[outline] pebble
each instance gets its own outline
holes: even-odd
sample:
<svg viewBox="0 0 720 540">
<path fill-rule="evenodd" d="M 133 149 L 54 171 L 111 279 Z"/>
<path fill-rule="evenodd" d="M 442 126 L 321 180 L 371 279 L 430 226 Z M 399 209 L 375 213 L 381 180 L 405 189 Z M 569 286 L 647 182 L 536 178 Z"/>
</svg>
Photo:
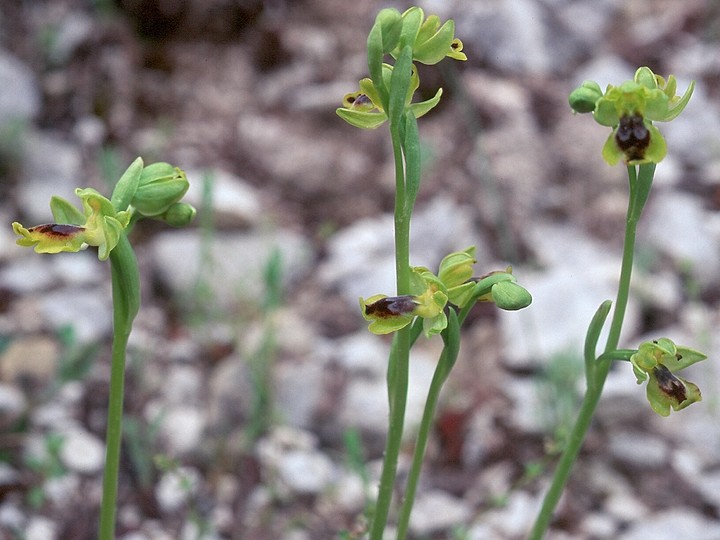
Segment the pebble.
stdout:
<svg viewBox="0 0 720 540">
<path fill-rule="evenodd" d="M 64 466 L 71 471 L 83 474 L 91 474 L 96 473 L 102 470 L 105 462 L 105 445 L 103 441 L 94 435 L 82 429 L 75 429 L 73 430 L 65 431 L 62 435 L 64 439 L 61 447 L 59 456 Z"/>
<path fill-rule="evenodd" d="M 624 532 L 617 536 L 617 540 L 676 540 L 681 538 L 696 540 L 715 540 L 720 538 L 720 524 L 714 519 L 709 519 L 700 515 L 693 509 L 677 506 L 647 515 L 644 519 L 636 521 Z"/>
<path fill-rule="evenodd" d="M 335 476 L 335 468 L 331 460 L 324 454 L 318 451 L 290 450 L 283 455 L 281 460 L 276 464 L 279 478 L 292 493 L 299 495 L 317 495 L 329 487 Z"/>
<path fill-rule="evenodd" d="M 60 352 L 60 347 L 56 340 L 43 336 L 27 336 L 14 339 L 0 355 L 0 373 L 4 381 L 18 381 L 25 378 L 34 378 L 40 381 L 49 382 L 55 375 Z M 32 362 L 27 361 L 31 358 Z"/>
<path fill-rule="evenodd" d="M 666 464 L 669 458 L 669 451 L 668 444 L 661 438 L 655 435 L 647 434 L 637 431 L 615 431 L 609 435 L 608 450 L 611 456 L 623 463 L 635 468 L 659 468 Z"/>
<path fill-rule="evenodd" d="M 211 287 L 210 297 L 204 300 L 215 303 L 219 308 L 229 308 L 241 300 L 250 301 L 260 301 L 264 292 L 263 272 L 272 254 L 278 249 L 281 257 L 283 284 L 287 287 L 305 275 L 309 269 L 313 256 L 309 241 L 293 231 L 279 229 L 271 232 L 218 232 L 209 240 L 205 240 L 195 231 L 189 230 L 169 231 L 158 234 L 152 243 L 153 264 L 162 281 L 177 294 L 191 294 L 198 282 L 205 282 Z"/>
<path fill-rule="evenodd" d="M 42 315 L 50 328 L 57 331 L 69 326 L 73 328 L 73 335 L 77 344 L 82 345 L 98 342 L 112 333 L 112 302 L 109 288 L 67 287 L 48 292 L 42 295 L 39 302 Z"/>
<path fill-rule="evenodd" d="M 702 200 L 695 196 L 666 190 L 655 193 L 645 214 L 639 239 L 644 245 L 670 257 L 675 263 L 677 269 L 684 269 L 704 287 L 714 286 L 720 273 L 720 227 L 710 228 L 715 216 L 705 208 Z"/>
<path fill-rule="evenodd" d="M 5 51 L 0 49 L 0 85 L 4 90 L 0 96 L 0 124 L 4 125 L 8 122 L 17 121 L 24 123 L 33 119 L 39 111 L 41 103 L 41 98 L 38 84 L 32 70 L 18 59 Z"/>
<path fill-rule="evenodd" d="M 31 516 L 25 529 L 24 540 L 54 540 L 58 538 L 60 533 L 58 524 L 51 519 L 43 516 Z"/>
<path fill-rule="evenodd" d="M 181 455 L 191 452 L 199 447 L 207 421 L 206 414 L 195 406 L 185 405 L 169 406 L 162 414 L 162 420 L 160 431 L 168 451 L 173 455 Z"/>
<path fill-rule="evenodd" d="M 185 171 L 190 184 L 188 191 L 183 200 L 193 205 L 200 212 L 206 211 L 203 204 L 207 204 L 204 193 L 207 189 L 211 197 L 210 204 L 213 222 L 216 226 L 229 227 L 245 227 L 259 224 L 264 212 L 258 191 L 243 179 L 222 169 L 213 168 L 204 171 L 191 169 Z"/>
<path fill-rule="evenodd" d="M 196 493 L 201 482 L 201 475 L 197 469 L 189 467 L 179 467 L 179 468 L 165 472 L 158 481 L 155 487 L 155 496 L 162 511 L 170 513 L 178 510 Z"/>
<path fill-rule="evenodd" d="M 418 494 L 410 518 L 410 528 L 415 535 L 423 536 L 450 529 L 466 522 L 472 514 L 472 510 L 465 501 L 440 490 L 434 490 Z"/>
<path fill-rule="evenodd" d="M 52 196 L 62 197 L 79 208 L 80 201 L 73 192 L 78 187 L 88 187 L 81 170 L 81 157 L 79 149 L 56 135 L 43 132 L 29 132 L 24 140 L 24 159 L 22 169 L 23 181 L 18 184 L 16 198 L 23 215 L 27 216 L 28 226 L 52 222 L 52 216 L 49 206 Z"/>
</svg>

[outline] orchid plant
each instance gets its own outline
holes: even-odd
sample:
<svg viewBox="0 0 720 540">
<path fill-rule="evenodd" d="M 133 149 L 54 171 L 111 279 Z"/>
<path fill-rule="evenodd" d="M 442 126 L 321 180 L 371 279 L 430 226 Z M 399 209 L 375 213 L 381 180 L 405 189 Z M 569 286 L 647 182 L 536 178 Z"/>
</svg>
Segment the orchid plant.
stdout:
<svg viewBox="0 0 720 540">
<path fill-rule="evenodd" d="M 137 158 L 118 180 L 110 200 L 91 188 L 79 188 L 74 192 L 81 200 L 83 211 L 79 210 L 67 200 L 57 197 L 51 198 L 50 207 L 55 222 L 27 228 L 17 222 L 13 223 L 13 230 L 19 235 L 16 244 L 33 248 L 37 253 L 51 254 L 63 252 L 77 252 L 90 246 L 97 247 L 99 261 L 110 260 L 112 285 L 113 315 L 113 333 L 110 388 L 106 432 L 106 455 L 99 532 L 99 540 L 112 540 L 115 536 L 115 520 L 122 428 L 126 350 L 134 319 L 140 308 L 140 281 L 137 260 L 127 236 L 133 225 L 142 218 L 156 219 L 177 227 L 187 225 L 195 216 L 195 208 L 181 201 L 190 185 L 183 171 L 167 163 L 155 163 L 145 166 L 141 158 Z"/>
<path fill-rule="evenodd" d="M 409 239 L 411 216 L 420 185 L 420 147 L 417 120 L 435 107 L 443 94 L 440 88 L 430 100 L 413 102 L 420 81 L 414 62 L 433 65 L 447 58 L 465 60 L 462 42 L 455 37 L 454 21 L 442 22 L 434 14 L 426 18 L 422 9 L 413 7 L 402 13 L 392 8 L 379 11 L 367 41 L 369 77 L 359 81 L 359 91 L 345 95 L 337 114 L 356 128 L 372 129 L 388 123 L 395 163 L 395 212 L 396 295 L 379 294 L 360 300 L 362 316 L 369 321 L 369 331 L 378 334 L 393 334 L 387 376 L 390 417 L 379 490 L 370 528 L 370 540 L 381 540 L 388 521 L 403 434 L 408 387 L 409 351 L 422 332 L 428 338 L 439 334 L 444 345 L 430 386 L 416 440 L 414 453 L 397 522 L 396 539 L 406 539 L 418 480 L 440 392 L 457 358 L 460 345 L 460 328 L 471 308 L 479 301 L 493 302 L 502 309 L 517 310 L 530 305 L 531 295 L 515 281 L 511 267 L 474 278 L 475 247 L 452 253 L 443 258 L 436 274 L 426 267 L 411 267 L 409 260 Z"/>
<path fill-rule="evenodd" d="M 381 540 L 387 524 L 395 482 L 407 395 L 409 350 L 422 333 L 428 338 L 440 334 L 444 344 L 429 391 L 397 520 L 397 540 L 406 538 L 418 479 L 439 394 L 457 358 L 460 344 L 460 328 L 471 307 L 478 301 L 493 301 L 500 309 L 515 310 L 529 306 L 532 296 L 515 281 L 511 268 L 473 278 L 474 247 L 447 255 L 440 263 L 438 272 L 409 265 L 409 226 L 420 182 L 420 155 L 417 119 L 432 110 L 443 96 L 441 88 L 427 101 L 413 101 L 420 80 L 414 62 L 434 64 L 447 57 L 465 61 L 461 40 L 455 38 L 453 20 L 443 23 L 435 16 L 425 17 L 421 8 L 413 7 L 401 14 L 393 8 L 380 11 L 367 39 L 369 78 L 361 79 L 358 90 L 345 96 L 337 114 L 353 126 L 370 130 L 388 123 L 395 161 L 395 238 L 397 293 L 393 296 L 382 294 L 360 299 L 361 312 L 373 334 L 393 334 L 387 377 L 390 418 L 378 496 L 369 530 L 370 540 Z M 589 326 L 584 351 L 587 389 L 580 410 L 531 535 L 536 540 L 543 537 L 587 431 L 613 360 L 630 362 L 638 383 L 647 383 L 647 397 L 653 410 L 664 416 L 702 399 L 698 387 L 675 373 L 706 358 L 704 354 L 664 338 L 640 344 L 636 350 L 617 349 L 628 299 L 637 224 L 650 192 L 656 164 L 667 155 L 667 143 L 654 123 L 670 121 L 683 111 L 693 92 L 694 82 L 682 96 L 676 95 L 677 81 L 672 75 L 666 80 L 644 67 L 638 69 L 633 80 L 602 90 L 596 82 L 586 81 L 568 97 L 574 112 L 591 113 L 596 122 L 612 129 L 602 149 L 602 156 L 611 166 L 623 161 L 628 169 L 630 191 L 622 265 L 616 302 L 604 352 L 598 355 L 595 350 L 612 304 L 608 300 L 601 305 Z"/>
<path fill-rule="evenodd" d="M 612 130 L 602 149 L 602 157 L 611 166 L 623 161 L 628 171 L 629 193 L 622 263 L 616 300 L 604 352 L 598 355 L 596 350 L 600 335 L 610 311 L 612 302 L 606 300 L 597 310 L 587 332 L 584 349 L 586 391 L 576 420 L 556 468 L 552 481 L 530 535 L 532 540 L 542 540 L 549 526 L 554 512 L 591 422 L 613 360 L 630 362 L 638 384 L 646 383 L 646 396 L 653 410 L 661 416 L 668 416 L 672 410 L 678 411 L 701 400 L 701 393 L 696 385 L 675 374 L 693 364 L 706 359 L 706 355 L 688 347 L 678 346 L 666 337 L 642 343 L 634 350 L 618 349 L 629 293 L 637 226 L 651 189 L 656 166 L 667 154 L 667 146 L 663 135 L 653 122 L 667 122 L 677 117 L 688 104 L 694 89 L 693 81 L 682 96 L 676 95 L 678 81 L 671 75 L 666 80 L 647 67 L 640 67 L 632 79 L 617 86 L 609 85 L 604 93 L 595 81 L 586 81 L 569 95 L 569 104 L 575 113 L 591 113 L 596 122 Z"/>
</svg>

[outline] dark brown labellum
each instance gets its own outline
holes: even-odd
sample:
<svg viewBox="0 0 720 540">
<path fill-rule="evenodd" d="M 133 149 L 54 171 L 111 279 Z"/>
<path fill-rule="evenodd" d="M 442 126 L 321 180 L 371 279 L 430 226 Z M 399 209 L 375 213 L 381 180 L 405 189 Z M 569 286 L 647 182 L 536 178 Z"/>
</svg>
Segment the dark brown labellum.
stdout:
<svg viewBox="0 0 720 540">
<path fill-rule="evenodd" d="M 647 148 L 650 143 L 650 133 L 645 124 L 641 115 L 634 115 L 630 116 L 625 116 L 621 118 L 615 135 L 615 139 L 618 146 L 624 153 L 628 161 L 643 159 Z"/>
<path fill-rule="evenodd" d="M 381 318 L 387 318 L 411 314 L 416 307 L 416 303 L 411 295 L 405 295 L 403 296 L 383 298 L 365 307 L 365 311 L 366 315 Z"/>
<path fill-rule="evenodd" d="M 653 370 L 660 388 L 663 393 L 681 403 L 687 399 L 686 389 L 682 382 L 666 367 L 662 365 L 659 365 Z"/>
<path fill-rule="evenodd" d="M 85 230 L 85 228 L 79 226 L 63 224 L 45 224 L 43 225 L 39 225 L 28 229 L 29 232 L 34 233 L 36 232 L 50 237 L 65 238 L 73 236 Z"/>
</svg>

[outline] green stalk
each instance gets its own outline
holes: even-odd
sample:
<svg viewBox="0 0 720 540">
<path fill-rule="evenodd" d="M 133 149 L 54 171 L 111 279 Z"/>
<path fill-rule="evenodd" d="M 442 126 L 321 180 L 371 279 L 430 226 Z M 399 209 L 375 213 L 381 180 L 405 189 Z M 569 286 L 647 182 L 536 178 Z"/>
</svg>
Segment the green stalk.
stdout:
<svg viewBox="0 0 720 540">
<path fill-rule="evenodd" d="M 612 363 L 605 360 L 596 364 L 594 374 L 588 381 L 588 386 L 576 420 L 560 459 L 557 465 L 551 485 L 545 497 L 540 511 L 529 537 L 532 540 L 541 540 L 549 527 L 553 514 L 570 474 L 594 415 L 595 410 L 601 396 L 604 384 Z M 630 193 L 627 214 L 621 270 L 615 307 L 606 345 L 605 352 L 617 350 L 628 300 L 633 261 L 637 224 L 648 196 L 654 174 L 655 164 L 639 166 L 639 174 L 634 166 L 628 166 Z"/>
<path fill-rule="evenodd" d="M 436 411 L 440 393 L 457 358 L 460 344 L 460 325 L 455 311 L 451 308 L 449 312 L 448 328 L 443 333 L 445 344 L 441 354 L 431 382 L 416 440 L 411 466 L 409 472 L 403 501 L 398 518 L 396 540 L 404 540 L 407 536 L 410 517 L 412 510 L 432 424 Z"/>
<path fill-rule="evenodd" d="M 405 327 L 395 334 L 389 360 L 387 379 L 389 403 L 389 425 L 379 489 L 370 536 L 371 540 L 382 540 L 390 509 L 403 433 L 407 398 L 409 367 L 410 327 Z M 397 289 L 398 295 L 408 294 L 410 289 L 409 245 L 410 235 L 410 217 L 411 209 L 407 209 L 406 200 L 405 169 L 400 135 L 398 127 L 391 125 L 390 129 L 394 153 L 396 186 L 394 220 L 395 230 L 395 254 Z"/>
<path fill-rule="evenodd" d="M 103 480 L 103 488 L 99 532 L 99 540 L 113 540 L 115 536 L 115 520 L 121 444 L 126 350 L 133 320 L 139 308 L 140 302 L 139 273 L 136 259 L 127 237 L 123 233 L 118 244 L 110 254 L 112 277 L 113 309 L 113 335 L 109 400 L 106 433 L 106 459 Z"/>
</svg>

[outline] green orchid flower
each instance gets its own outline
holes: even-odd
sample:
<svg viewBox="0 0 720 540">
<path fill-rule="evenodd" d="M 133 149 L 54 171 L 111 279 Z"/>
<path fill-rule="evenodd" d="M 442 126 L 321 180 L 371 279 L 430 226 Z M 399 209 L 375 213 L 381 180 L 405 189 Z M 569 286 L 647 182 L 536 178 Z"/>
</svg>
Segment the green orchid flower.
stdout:
<svg viewBox="0 0 720 540">
<path fill-rule="evenodd" d="M 402 24 L 401 37 L 398 45 L 391 53 L 392 57 L 397 58 L 404 44 L 411 43 L 413 50 L 413 60 L 428 65 L 436 64 L 446 57 L 463 61 L 467 59 L 466 55 L 462 53 L 463 45 L 461 41 L 454 37 L 455 29 L 455 24 L 453 20 L 449 20 L 442 24 L 438 16 L 431 15 L 418 25 L 423 20 L 424 12 L 420 7 L 411 7 L 402 14 L 401 19 Z"/>
<path fill-rule="evenodd" d="M 343 99 L 343 106 L 336 110 L 337 114 L 351 125 L 364 129 L 375 129 L 387 121 L 388 117 L 382 103 L 380 93 L 370 78 L 364 78 L 359 83 L 359 90 L 353 93 L 346 94 Z M 438 90 L 432 98 L 421 102 L 411 103 L 415 92 L 419 86 L 419 79 L 416 66 L 412 64 L 412 72 L 408 89 L 405 100 L 405 109 L 411 111 L 418 118 L 426 114 L 439 103 L 442 93 L 442 88 Z M 383 63 L 382 70 L 384 83 L 388 88 L 394 67 L 392 65 Z"/>
<path fill-rule="evenodd" d="M 130 213 L 126 211 L 117 212 L 111 202 L 92 188 L 77 188 L 74 193 L 82 200 L 83 212 L 78 211 L 72 204 L 58 197 L 51 199 L 51 210 L 58 223 L 46 224 L 26 228 L 17 222 L 13 222 L 13 230 L 21 237 L 15 241 L 19 245 L 34 248 L 37 253 L 77 252 L 89 246 L 98 246 L 98 259 L 106 260 L 119 241 L 121 234 L 130 221 Z"/>
<path fill-rule="evenodd" d="M 672 410 L 678 411 L 702 399 L 701 392 L 695 384 L 675 375 L 676 372 L 707 358 L 704 354 L 689 348 L 676 346 L 670 339 L 662 338 L 649 342 L 645 342 L 640 345 L 638 351 L 629 358 L 638 384 L 647 381 L 646 395 L 649 402 L 654 411 L 662 416 L 668 416 Z"/>
<path fill-rule="evenodd" d="M 446 57 L 466 61 L 462 42 L 454 37 L 455 29 L 454 21 L 448 20 L 443 25 L 437 16 L 432 15 L 425 19 L 423 10 L 418 7 L 413 7 L 401 14 L 395 8 L 388 8 L 380 11 L 368 37 L 368 63 L 371 77 L 360 80 L 359 91 L 344 95 L 342 107 L 336 110 L 338 115 L 353 126 L 365 129 L 376 128 L 388 120 L 387 109 L 394 66 L 384 62 L 385 55 L 390 54 L 394 59 L 398 60 L 403 51 L 409 47 L 412 53 L 406 57 L 414 61 L 429 65 L 437 63 Z M 434 97 L 418 103 L 411 103 L 419 84 L 416 68 L 413 64 L 411 78 L 405 98 L 405 111 L 411 111 L 416 118 L 421 117 L 437 105 L 442 94 L 442 89 L 438 89 Z"/>
<path fill-rule="evenodd" d="M 641 67 L 636 71 L 633 80 L 625 82 L 618 86 L 609 85 L 604 93 L 600 92 L 599 85 L 592 81 L 586 81 L 569 95 L 570 106 L 578 113 L 592 113 L 595 120 L 601 125 L 613 128 L 612 132 L 607 139 L 602 151 L 603 158 L 612 166 L 623 160 L 628 165 L 636 165 L 646 163 L 659 163 L 667 154 L 667 146 L 664 138 L 653 122 L 668 122 L 678 116 L 688 103 L 694 90 L 694 80 L 690 85 L 682 97 L 676 95 L 677 81 L 672 74 L 667 80 L 655 74 L 647 67 Z"/>
</svg>

